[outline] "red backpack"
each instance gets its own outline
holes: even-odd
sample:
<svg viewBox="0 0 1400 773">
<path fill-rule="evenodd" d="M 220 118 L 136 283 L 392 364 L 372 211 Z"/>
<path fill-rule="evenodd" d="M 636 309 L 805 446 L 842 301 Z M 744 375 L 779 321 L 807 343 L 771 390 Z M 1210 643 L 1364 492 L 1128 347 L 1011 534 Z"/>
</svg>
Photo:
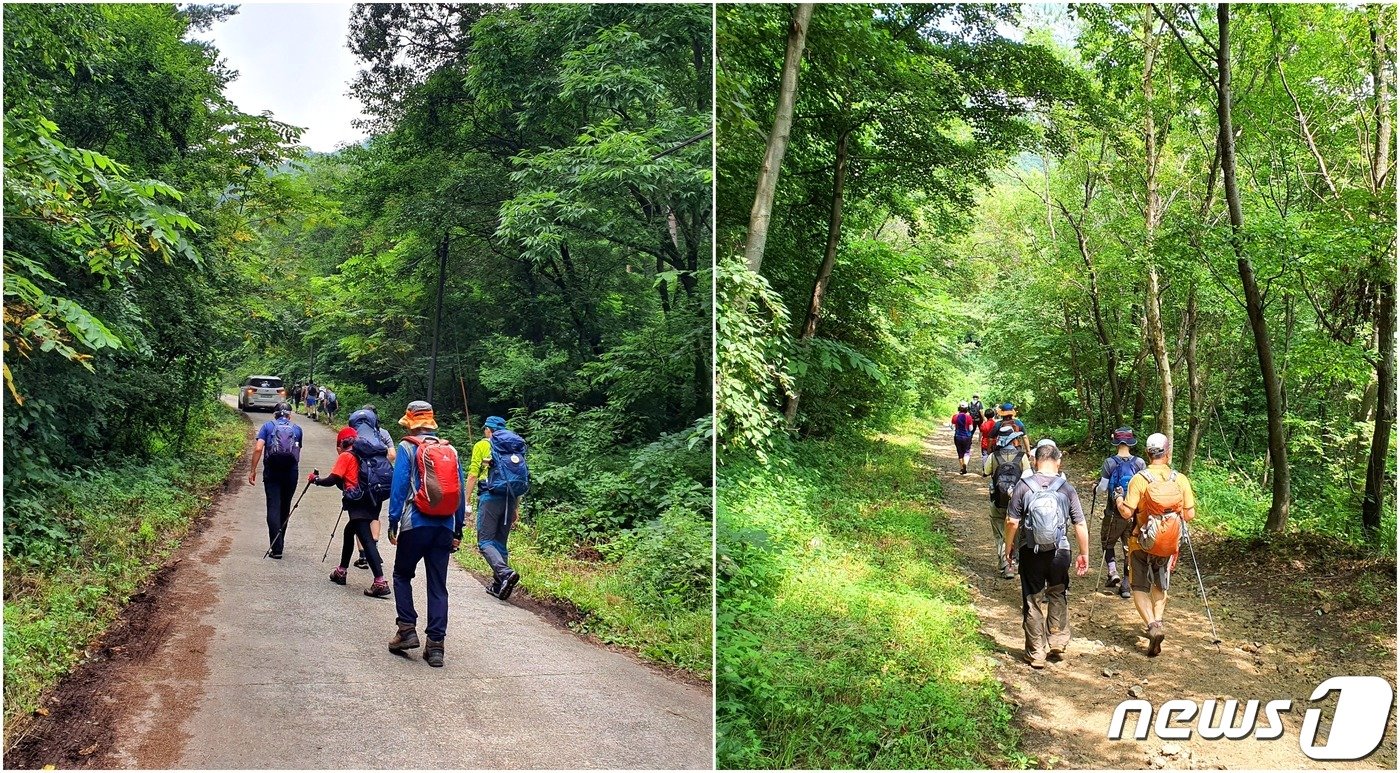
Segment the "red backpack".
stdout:
<svg viewBox="0 0 1400 773">
<path fill-rule="evenodd" d="M 463 494 L 460 475 L 460 463 L 456 450 L 448 441 L 432 436 L 410 436 L 404 438 L 416 447 L 416 484 L 414 488 L 413 504 L 420 513 L 427 516 L 455 516 Z"/>
</svg>

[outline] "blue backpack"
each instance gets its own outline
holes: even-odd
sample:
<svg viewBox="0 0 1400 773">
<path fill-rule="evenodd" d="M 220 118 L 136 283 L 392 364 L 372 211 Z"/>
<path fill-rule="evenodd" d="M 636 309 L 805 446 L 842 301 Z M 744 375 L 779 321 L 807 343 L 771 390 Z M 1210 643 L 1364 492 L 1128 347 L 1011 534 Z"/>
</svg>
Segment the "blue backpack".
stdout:
<svg viewBox="0 0 1400 773">
<path fill-rule="evenodd" d="M 299 462 L 301 446 L 297 439 L 296 434 L 297 427 L 290 420 L 273 420 L 273 431 L 267 445 L 266 457 L 269 461 L 276 460 L 283 463 L 295 464 Z"/>
<path fill-rule="evenodd" d="M 1114 492 L 1120 487 L 1126 492 L 1131 479 L 1138 470 L 1138 458 L 1134 456 L 1124 457 L 1114 456 L 1115 464 L 1109 477 L 1109 495 L 1111 500 L 1116 496 Z"/>
<path fill-rule="evenodd" d="M 367 500 L 373 507 L 388 500 L 392 489 L 393 469 L 388 460 L 388 447 L 381 438 L 377 418 L 373 412 L 361 409 L 350 415 L 347 425 L 356 430 L 356 437 L 351 449 L 358 462 L 359 485 L 352 489 L 347 489 L 344 494 L 345 498 L 353 501 Z"/>
<path fill-rule="evenodd" d="M 508 430 L 495 430 L 489 440 L 491 447 L 491 462 L 486 481 L 481 485 L 484 491 L 491 494 L 498 494 L 516 498 L 524 496 L 529 491 L 529 472 L 526 460 L 526 444 L 520 436 Z"/>
</svg>

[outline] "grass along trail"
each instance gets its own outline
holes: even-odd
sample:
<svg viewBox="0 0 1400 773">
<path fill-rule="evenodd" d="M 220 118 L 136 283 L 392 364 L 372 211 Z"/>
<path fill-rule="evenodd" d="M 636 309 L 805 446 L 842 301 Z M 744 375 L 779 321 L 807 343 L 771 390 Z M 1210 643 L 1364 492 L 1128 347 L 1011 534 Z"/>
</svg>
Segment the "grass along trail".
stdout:
<svg viewBox="0 0 1400 773">
<path fill-rule="evenodd" d="M 1023 731 L 1021 750 L 1045 768 L 1337 768 L 1395 769 L 1396 742 L 1393 722 L 1379 749 L 1368 758 L 1350 763 L 1319 763 L 1302 755 L 1297 739 L 1311 692 L 1327 677 L 1342 675 L 1383 675 L 1395 684 L 1394 624 L 1373 647 L 1359 646 L 1349 629 L 1315 613 L 1312 605 L 1286 605 L 1285 581 L 1274 588 L 1274 598 L 1255 598 L 1261 585 L 1225 581 L 1232 568 L 1212 565 L 1203 530 L 1193 534 L 1221 643 L 1214 646 L 1188 554 L 1183 554 L 1173 580 L 1166 613 L 1167 635 L 1160 658 L 1147 659 L 1144 626 L 1130 602 L 1106 591 L 1098 546 L 1098 515 L 1088 514 L 1092 569 L 1082 578 L 1071 576 L 1069 607 L 1073 638 L 1064 659 L 1036 672 L 1024 663 L 1019 579 L 1000 579 L 988 517 L 987 479 L 976 473 L 960 476 L 950 430 L 943 426 L 925 444 L 944 485 L 944 506 L 984 633 L 996 643 L 997 672 L 1016 708 L 1016 721 Z M 1282 715 L 1286 731 L 1278 740 L 1201 740 L 1193 731 L 1190 741 L 1162 741 L 1152 731 L 1144 742 L 1131 739 L 1131 722 L 1123 740 L 1110 741 L 1106 733 L 1114 710 L 1135 684 L 1154 708 L 1171 699 L 1259 699 L 1262 703 L 1274 699 L 1292 699 L 1293 710 Z M 1074 451 L 1066 452 L 1065 470 L 1089 509 L 1101 458 Z M 1324 704 L 1323 731 L 1335 701 Z"/>
</svg>

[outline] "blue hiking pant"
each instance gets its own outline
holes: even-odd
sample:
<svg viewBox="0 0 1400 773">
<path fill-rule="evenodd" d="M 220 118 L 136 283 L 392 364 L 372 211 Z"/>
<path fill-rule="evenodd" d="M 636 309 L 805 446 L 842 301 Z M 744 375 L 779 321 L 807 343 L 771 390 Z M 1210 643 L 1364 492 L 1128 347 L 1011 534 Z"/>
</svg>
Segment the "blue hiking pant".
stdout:
<svg viewBox="0 0 1400 773">
<path fill-rule="evenodd" d="M 418 617 L 414 604 L 411 582 L 415 576 L 417 564 L 422 561 L 425 567 L 427 598 L 427 620 L 426 635 L 430 640 L 440 641 L 444 639 L 448 620 L 448 594 L 446 578 L 453 539 L 453 529 L 433 526 L 423 526 L 399 533 L 393 571 L 394 596 L 398 624 L 416 626 Z"/>
<path fill-rule="evenodd" d="M 498 579 L 509 571 L 507 543 L 512 521 L 519 504 L 518 499 L 498 494 L 483 493 L 478 500 L 478 511 L 476 515 L 476 525 L 479 551 L 493 571 L 493 575 Z"/>
</svg>

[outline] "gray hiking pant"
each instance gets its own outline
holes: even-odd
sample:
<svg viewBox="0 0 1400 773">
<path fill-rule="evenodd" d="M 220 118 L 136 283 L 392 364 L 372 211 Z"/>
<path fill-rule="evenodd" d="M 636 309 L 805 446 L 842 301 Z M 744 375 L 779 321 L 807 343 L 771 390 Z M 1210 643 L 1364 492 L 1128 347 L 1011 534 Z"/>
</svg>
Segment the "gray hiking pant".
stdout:
<svg viewBox="0 0 1400 773">
<path fill-rule="evenodd" d="M 509 571 L 507 544 L 512 521 L 519 502 L 503 495 L 483 494 L 479 497 L 476 519 L 478 550 L 491 568 L 495 577 L 499 578 Z"/>
<path fill-rule="evenodd" d="M 1023 599 L 1023 627 L 1025 635 L 1025 654 L 1032 659 L 1046 658 L 1050 649 L 1065 650 L 1071 637 L 1067 598 L 1067 590 L 1069 581 L 1070 551 L 1064 548 L 1051 553 L 1035 553 L 1023 546 L 1018 553 Z"/>
<path fill-rule="evenodd" d="M 990 523 L 994 536 L 997 553 L 998 570 L 1002 572 L 1006 571 L 1008 567 L 1006 559 L 1005 530 L 1007 509 L 998 507 L 994 503 L 990 507 Z"/>
</svg>

